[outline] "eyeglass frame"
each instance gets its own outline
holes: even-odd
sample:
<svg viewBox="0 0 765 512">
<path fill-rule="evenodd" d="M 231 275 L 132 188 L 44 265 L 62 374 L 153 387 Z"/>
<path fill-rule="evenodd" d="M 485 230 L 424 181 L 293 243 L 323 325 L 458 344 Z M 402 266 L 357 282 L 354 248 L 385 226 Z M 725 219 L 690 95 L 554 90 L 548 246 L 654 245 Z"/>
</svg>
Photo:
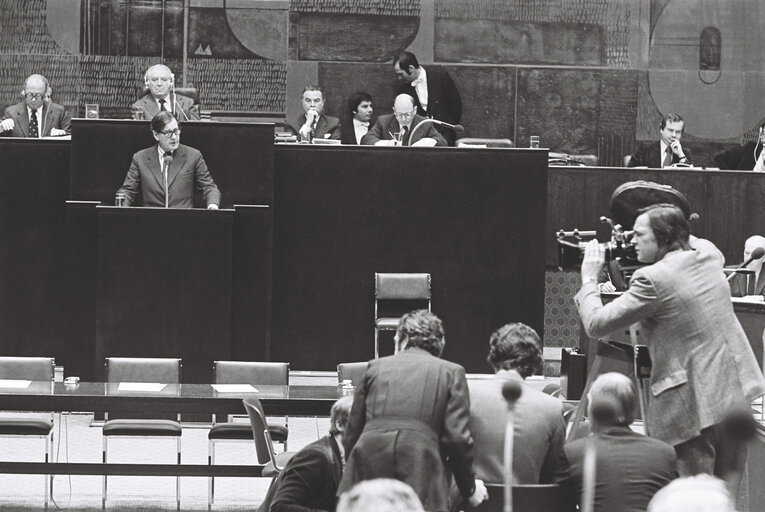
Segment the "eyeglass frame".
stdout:
<svg viewBox="0 0 765 512">
<path fill-rule="evenodd" d="M 416 113 L 416 110 L 414 109 L 408 112 L 396 112 L 394 108 L 393 114 L 394 112 L 394 116 L 398 119 L 402 118 L 405 119 L 413 118 Z"/>
<path fill-rule="evenodd" d="M 42 99 L 46 97 L 47 92 L 45 93 L 25 93 L 24 95 L 26 99 L 35 99 L 37 100 Z"/>
<path fill-rule="evenodd" d="M 169 138 L 173 136 L 180 136 L 182 130 L 179 128 L 174 129 L 176 130 L 168 131 L 164 131 L 156 132 L 163 135 Z"/>
</svg>

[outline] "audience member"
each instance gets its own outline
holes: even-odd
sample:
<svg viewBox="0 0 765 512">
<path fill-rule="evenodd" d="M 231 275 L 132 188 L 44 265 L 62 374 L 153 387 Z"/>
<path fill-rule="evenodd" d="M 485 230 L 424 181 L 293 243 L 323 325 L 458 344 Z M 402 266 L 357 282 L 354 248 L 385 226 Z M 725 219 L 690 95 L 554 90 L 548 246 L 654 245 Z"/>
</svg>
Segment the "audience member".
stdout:
<svg viewBox="0 0 765 512">
<path fill-rule="evenodd" d="M 342 442 L 353 400 L 350 395 L 336 401 L 331 410 L 329 434 L 306 446 L 294 455 L 277 479 L 277 489 L 269 508 L 270 512 L 297 512 L 313 510 L 335 511 L 337 489 L 343 472 L 344 451 Z"/>
<path fill-rule="evenodd" d="M 470 380 L 468 384 L 470 396 L 470 430 L 474 439 L 474 445 L 476 477 L 488 484 L 504 484 L 503 456 L 505 429 L 504 416 L 507 406 L 502 394 L 503 382 L 511 379 L 522 381 L 542 368 L 542 343 L 536 332 L 529 326 L 519 323 L 512 323 L 502 327 L 491 335 L 487 360 L 497 374 L 493 379 Z M 522 394 L 515 404 L 514 425 L 513 484 L 528 484 L 551 483 L 556 472 L 562 454 L 565 431 L 561 401 L 527 385 L 523 385 Z"/>
<path fill-rule="evenodd" d="M 593 446 L 596 454 L 595 487 L 593 510 L 597 512 L 643 512 L 654 494 L 677 476 L 675 450 L 668 444 L 632 431 L 629 426 L 633 422 L 637 401 L 636 391 L 629 377 L 618 373 L 606 373 L 598 377 L 593 384 L 588 395 L 588 413 L 593 434 L 566 444 L 564 464 L 556 479 L 571 500 L 580 501 L 583 489 L 584 458 L 589 443 Z"/>
<path fill-rule="evenodd" d="M 413 98 L 407 94 L 400 94 L 395 100 L 392 114 L 379 116 L 373 127 L 362 139 L 362 144 L 366 145 L 407 146 L 446 146 L 446 141 L 443 137 L 434 127 L 433 123 L 427 123 L 417 130 L 416 128 L 425 118 L 416 114 Z M 413 138 L 412 133 L 416 129 Z"/>
<path fill-rule="evenodd" d="M 362 137 L 368 133 L 373 112 L 372 96 L 366 92 L 360 91 L 350 96 L 347 103 L 350 114 L 349 118 L 350 122 L 344 122 L 342 126 L 341 141 L 344 144 L 361 144 Z"/>
<path fill-rule="evenodd" d="M 483 482 L 474 479 L 473 460 L 473 442 L 469 428 L 469 399 L 464 367 L 440 359 L 445 342 L 442 321 L 428 310 L 418 310 L 402 315 L 394 338 L 398 351 L 392 356 L 372 360 L 356 392 L 344 441 L 347 463 L 339 491 L 344 492 L 360 481 L 383 477 L 400 479 L 413 487 L 426 510 L 437 512 L 449 510 L 450 474 L 447 464 L 461 493 L 474 506 L 488 498 Z"/>
<path fill-rule="evenodd" d="M 116 193 L 124 193 L 127 207 L 134 203 L 136 193 L 140 191 L 143 201 L 143 206 L 173 208 L 193 208 L 193 194 L 194 186 L 202 192 L 208 209 L 217 209 L 220 202 L 220 193 L 209 172 L 201 152 L 194 148 L 180 144 L 181 130 L 176 119 L 170 112 L 162 111 L 155 115 L 151 122 L 152 133 L 158 144 L 135 153 L 123 185 Z"/>
<path fill-rule="evenodd" d="M 386 478 L 378 478 L 358 483 L 350 490 L 342 495 L 338 503 L 337 512 L 424 512 L 422 505 L 416 494 L 410 486 L 398 480 Z"/>
<path fill-rule="evenodd" d="M 462 104 L 460 95 L 451 77 L 447 71 L 433 67 L 426 70 L 419 63 L 414 54 L 405 51 L 398 54 L 394 59 L 394 70 L 401 84 L 397 92 L 413 95 L 418 115 L 424 117 L 429 117 L 455 125 L 459 123 L 462 115 Z M 444 127 L 437 126 L 437 130 L 442 134 L 449 145 L 454 145 L 456 135 L 452 129 Z"/>
<path fill-rule="evenodd" d="M 604 306 L 598 291 L 597 280 L 604 261 L 604 250 L 595 239 L 587 244 L 581 270 L 582 286 L 575 298 L 587 335 L 600 338 L 638 322 L 641 340 L 648 348 L 652 361 L 651 385 L 646 422 L 649 435 L 673 445 L 677 453 L 679 473 L 684 476 L 702 472 L 714 474 L 716 455 L 728 450 L 738 452 L 746 450 L 746 445 L 724 435 L 721 423 L 732 407 L 746 406 L 765 391 L 765 382 L 746 335 L 733 311 L 729 288 L 723 277 L 723 256 L 711 242 L 690 237 L 688 223 L 681 209 L 670 204 L 657 204 L 640 210 L 634 225 L 634 240 L 638 260 L 649 265 L 634 271 L 628 291 Z"/>
<path fill-rule="evenodd" d="M 762 274 L 762 268 L 765 261 L 765 257 L 761 257 L 750 262 L 745 268 L 754 271 L 754 276 L 749 275 L 739 274 L 731 278 L 729 282 L 732 297 L 742 297 L 749 294 L 760 295 L 765 294 L 765 275 Z M 743 259 L 742 263 L 746 261 L 750 258 L 752 252 L 757 248 L 761 248 L 765 249 L 765 237 L 758 235 L 753 235 L 746 240 L 743 255 Z M 754 284 L 750 291 L 748 285 L 750 281 Z M 739 265 L 732 267 L 736 269 Z"/>
<path fill-rule="evenodd" d="M 150 67 L 146 72 L 144 78 L 144 83 L 147 89 L 147 93 L 131 105 L 134 110 L 140 108 L 143 112 L 143 119 L 152 119 L 159 111 L 169 111 L 178 118 L 184 121 L 200 119 L 199 105 L 194 104 L 194 100 L 175 92 L 174 74 L 166 65 L 158 64 Z"/>
<path fill-rule="evenodd" d="M 341 137 L 341 124 L 339 119 L 324 114 L 325 99 L 322 90 L 318 87 L 314 85 L 307 85 L 302 94 L 301 100 L 304 113 L 299 116 L 294 126 L 288 126 L 301 140 L 310 142 L 313 139 L 334 139 L 339 140 Z"/>
<path fill-rule="evenodd" d="M 39 138 L 49 136 L 60 136 L 69 134 L 70 130 L 71 119 L 65 108 L 61 105 L 51 102 L 49 81 L 40 74 L 33 74 L 27 78 L 21 94 L 24 98 L 23 102 L 7 107 L 0 122 L 0 135 L 15 137 Z"/>
<path fill-rule="evenodd" d="M 680 115 L 672 113 L 664 116 L 660 125 L 660 141 L 641 143 L 629 161 L 629 167 L 636 167 L 664 168 L 678 163 L 692 165 L 692 159 L 690 150 L 682 147 L 680 140 L 684 131 L 684 121 Z"/>
<path fill-rule="evenodd" d="M 734 505 L 725 484 L 722 480 L 706 474 L 702 474 L 694 476 L 677 479 L 656 493 L 648 507 L 647 512 L 734 512 Z"/>
<path fill-rule="evenodd" d="M 765 172 L 765 156 L 763 156 L 762 148 L 765 143 L 765 122 L 759 126 L 758 140 L 754 141 L 750 141 L 743 145 L 723 152 L 718 154 L 714 157 L 714 162 L 720 169 L 733 170 L 752 170 L 760 172 Z"/>
</svg>

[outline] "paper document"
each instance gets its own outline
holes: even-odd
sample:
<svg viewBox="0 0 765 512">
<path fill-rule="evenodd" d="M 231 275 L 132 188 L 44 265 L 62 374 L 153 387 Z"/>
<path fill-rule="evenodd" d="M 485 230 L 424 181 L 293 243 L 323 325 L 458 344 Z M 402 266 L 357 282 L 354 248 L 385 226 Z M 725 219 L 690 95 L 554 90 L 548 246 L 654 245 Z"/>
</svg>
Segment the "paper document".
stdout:
<svg viewBox="0 0 765 512">
<path fill-rule="evenodd" d="M 32 381 L 26 380 L 20 380 L 0 379 L 0 388 L 27 389 L 30 385 Z"/>
<path fill-rule="evenodd" d="M 224 393 L 255 393 L 259 391 L 250 384 L 212 384 L 212 386 L 217 392 Z"/>
<path fill-rule="evenodd" d="M 133 391 L 154 392 L 158 392 L 163 390 L 167 385 L 162 383 L 154 383 L 132 382 L 120 382 L 118 386 L 118 391 Z"/>
</svg>

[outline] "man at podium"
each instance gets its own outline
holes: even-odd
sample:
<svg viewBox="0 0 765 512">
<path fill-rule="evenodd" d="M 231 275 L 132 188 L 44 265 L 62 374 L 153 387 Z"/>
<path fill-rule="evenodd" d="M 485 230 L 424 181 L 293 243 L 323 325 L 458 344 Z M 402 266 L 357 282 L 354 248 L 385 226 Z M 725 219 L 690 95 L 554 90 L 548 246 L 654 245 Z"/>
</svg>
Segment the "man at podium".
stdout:
<svg viewBox="0 0 765 512">
<path fill-rule="evenodd" d="M 220 192 L 209 172 L 201 152 L 194 148 L 180 144 L 181 130 L 175 117 L 169 112 L 163 111 L 156 114 L 151 121 L 151 129 L 154 137 L 158 144 L 135 153 L 123 185 L 117 192 L 117 197 L 124 196 L 125 207 L 133 204 L 136 194 L 140 191 L 143 201 L 143 206 L 170 208 L 193 208 L 193 194 L 195 186 L 202 192 L 207 209 L 217 209 L 220 202 Z"/>
</svg>

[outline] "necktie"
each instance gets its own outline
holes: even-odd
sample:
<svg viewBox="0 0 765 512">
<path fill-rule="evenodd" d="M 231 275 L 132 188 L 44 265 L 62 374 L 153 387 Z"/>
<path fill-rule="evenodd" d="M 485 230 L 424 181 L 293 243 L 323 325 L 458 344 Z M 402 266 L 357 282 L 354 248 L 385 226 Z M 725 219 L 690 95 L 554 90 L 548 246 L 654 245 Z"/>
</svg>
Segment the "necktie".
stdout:
<svg viewBox="0 0 765 512">
<path fill-rule="evenodd" d="M 167 111 L 166 107 L 165 106 L 165 101 L 166 100 L 163 99 L 159 100 L 160 106 L 160 110 L 163 111 Z"/>
<path fill-rule="evenodd" d="M 39 134 L 38 121 L 36 113 L 36 109 L 32 109 L 30 118 L 29 127 L 29 138 L 38 138 Z"/>
<path fill-rule="evenodd" d="M 409 126 L 405 126 L 402 128 L 401 141 L 402 145 L 408 145 Z"/>
<path fill-rule="evenodd" d="M 667 146 L 666 150 L 666 154 L 663 162 L 662 167 L 669 167 L 672 163 L 672 150 L 670 146 Z"/>
</svg>

